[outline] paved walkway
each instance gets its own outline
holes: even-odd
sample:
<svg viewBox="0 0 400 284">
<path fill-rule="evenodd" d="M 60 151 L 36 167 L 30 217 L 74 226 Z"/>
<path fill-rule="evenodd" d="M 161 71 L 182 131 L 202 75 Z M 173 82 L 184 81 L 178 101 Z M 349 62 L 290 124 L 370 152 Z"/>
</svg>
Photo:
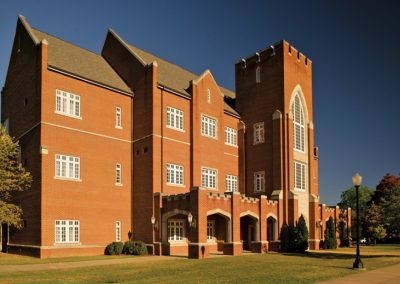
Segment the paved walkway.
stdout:
<svg viewBox="0 0 400 284">
<path fill-rule="evenodd" d="M 390 266 L 370 271 L 361 271 L 357 273 L 349 275 L 344 277 L 328 280 L 320 283 L 327 284 L 350 284 L 348 283 L 355 284 L 364 284 L 369 283 L 367 284 L 390 283 L 400 283 L 400 264 Z"/>
</svg>

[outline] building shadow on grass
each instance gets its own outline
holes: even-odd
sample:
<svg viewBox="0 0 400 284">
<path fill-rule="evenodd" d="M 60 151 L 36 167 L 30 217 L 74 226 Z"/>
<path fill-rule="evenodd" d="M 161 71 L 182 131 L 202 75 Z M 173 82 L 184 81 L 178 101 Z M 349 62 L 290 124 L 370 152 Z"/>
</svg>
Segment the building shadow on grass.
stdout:
<svg viewBox="0 0 400 284">
<path fill-rule="evenodd" d="M 335 252 L 329 253 L 320 253 L 310 252 L 306 252 L 304 253 L 282 253 L 282 255 L 291 256 L 305 257 L 309 258 L 326 259 L 354 259 L 355 255 L 355 252 L 354 254 L 350 254 L 334 253 Z M 396 255 L 384 254 L 380 254 L 378 255 L 362 255 L 362 258 L 369 259 L 380 258 L 387 257 L 396 258 L 400 258 L 400 256 Z"/>
</svg>

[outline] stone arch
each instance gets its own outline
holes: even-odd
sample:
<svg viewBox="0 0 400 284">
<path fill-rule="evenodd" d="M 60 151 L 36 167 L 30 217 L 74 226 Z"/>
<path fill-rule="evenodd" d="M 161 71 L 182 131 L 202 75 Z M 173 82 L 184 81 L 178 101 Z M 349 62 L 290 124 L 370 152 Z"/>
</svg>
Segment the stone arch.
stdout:
<svg viewBox="0 0 400 284">
<path fill-rule="evenodd" d="M 257 221 L 259 220 L 259 216 L 255 213 L 249 210 L 248 210 L 246 211 L 245 211 L 241 213 L 240 212 L 240 217 L 249 216 L 250 216 L 257 220 Z"/>
<path fill-rule="evenodd" d="M 304 114 L 305 126 L 306 127 L 310 121 L 309 118 L 309 114 L 307 104 L 305 99 L 304 94 L 300 85 L 301 84 L 297 84 L 293 90 L 291 96 L 289 106 L 289 111 L 287 112 L 291 113 L 291 108 L 294 101 L 296 95 L 299 95 L 301 103 L 303 107 Z"/>
<path fill-rule="evenodd" d="M 213 215 L 214 214 L 218 214 L 229 219 L 231 219 L 231 214 L 228 212 L 224 210 L 217 208 L 218 209 L 214 209 L 207 211 L 207 216 Z"/>
<path fill-rule="evenodd" d="M 163 214 L 162 219 L 162 240 L 166 242 L 168 239 L 168 219 L 176 215 L 185 215 L 187 216 L 190 212 L 186 210 L 177 209 L 173 209 L 173 210 L 167 212 Z"/>
</svg>

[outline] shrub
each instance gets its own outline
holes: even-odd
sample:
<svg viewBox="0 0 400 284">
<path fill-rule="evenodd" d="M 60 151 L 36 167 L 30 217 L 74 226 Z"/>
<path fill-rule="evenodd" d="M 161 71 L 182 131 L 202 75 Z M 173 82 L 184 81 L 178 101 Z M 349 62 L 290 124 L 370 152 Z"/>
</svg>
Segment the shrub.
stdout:
<svg viewBox="0 0 400 284">
<path fill-rule="evenodd" d="M 325 234 L 325 239 L 323 248 L 326 249 L 335 249 L 337 248 L 337 244 L 336 233 L 335 224 L 332 217 L 331 216 L 327 222 L 327 224 Z"/>
<path fill-rule="evenodd" d="M 296 227 L 296 251 L 301 252 L 305 252 L 306 249 L 307 251 L 308 245 L 308 231 L 304 216 L 302 214 L 299 219 L 299 221 Z"/>
<path fill-rule="evenodd" d="M 148 254 L 147 249 L 147 248 L 143 242 L 141 241 L 126 241 L 123 247 L 123 252 L 124 254 L 135 255 L 144 255 Z"/>
<path fill-rule="evenodd" d="M 281 251 L 286 252 L 304 252 L 308 247 L 308 231 L 305 220 L 302 214 L 295 227 L 291 226 L 283 225 L 281 231 Z"/>
<path fill-rule="evenodd" d="M 124 245 L 122 242 L 113 242 L 108 245 L 107 246 L 105 251 L 107 255 L 118 255 L 122 253 Z"/>
</svg>

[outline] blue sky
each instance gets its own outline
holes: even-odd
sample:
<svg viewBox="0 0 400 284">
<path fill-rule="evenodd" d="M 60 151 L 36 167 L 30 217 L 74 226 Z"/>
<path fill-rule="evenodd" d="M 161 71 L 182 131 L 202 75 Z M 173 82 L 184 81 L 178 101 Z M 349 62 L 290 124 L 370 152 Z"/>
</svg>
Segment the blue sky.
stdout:
<svg viewBox="0 0 400 284">
<path fill-rule="evenodd" d="M 340 193 L 351 186 L 351 176 L 358 171 L 364 178 L 364 185 L 374 187 L 385 173 L 400 174 L 400 96 L 397 85 L 399 78 L 400 58 L 399 54 L 400 40 L 398 16 L 400 12 L 400 1 L 250 1 L 179 1 L 175 0 L 165 1 L 100 1 L 14 1 L 6 0 L 1 2 L 0 17 L 0 84 L 3 86 L 18 14 L 23 14 L 32 26 L 95 52 L 99 52 L 108 28 L 112 28 L 128 42 L 157 55 L 198 74 L 209 68 L 220 84 L 234 90 L 234 62 L 284 38 L 313 60 L 313 85 L 315 140 L 320 149 L 319 172 L 319 187 L 322 202 L 332 204 L 339 201 Z"/>
</svg>

